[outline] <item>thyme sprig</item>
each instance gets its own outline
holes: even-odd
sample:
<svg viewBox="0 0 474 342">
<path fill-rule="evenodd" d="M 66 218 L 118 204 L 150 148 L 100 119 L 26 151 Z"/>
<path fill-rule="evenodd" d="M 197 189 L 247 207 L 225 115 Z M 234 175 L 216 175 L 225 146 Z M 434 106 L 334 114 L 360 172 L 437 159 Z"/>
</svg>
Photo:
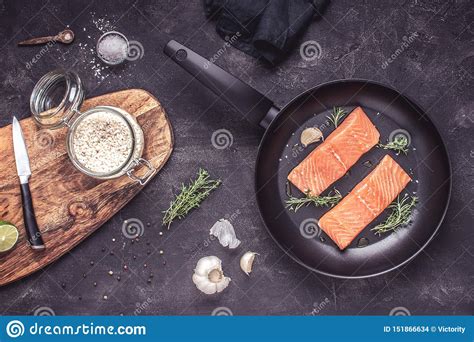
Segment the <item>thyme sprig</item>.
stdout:
<svg viewBox="0 0 474 342">
<path fill-rule="evenodd" d="M 342 198 L 342 196 L 339 191 L 335 189 L 333 193 L 329 193 L 328 196 L 313 196 L 308 193 L 306 193 L 305 197 L 300 198 L 292 196 L 291 195 L 287 201 L 286 199 L 286 207 L 295 212 L 304 206 L 307 206 L 311 204 L 315 205 L 316 207 L 327 206 L 327 207 L 331 206 L 331 207 L 338 203 Z"/>
<path fill-rule="evenodd" d="M 216 180 L 210 179 L 209 172 L 201 168 L 200 168 L 196 179 L 190 181 L 189 185 L 182 184 L 180 193 L 176 196 L 174 200 L 170 202 L 170 207 L 164 212 L 163 225 L 167 225 L 168 229 L 174 220 L 178 219 L 182 219 L 188 214 L 191 209 L 199 207 L 203 200 L 207 198 L 211 192 L 221 184 L 221 180 Z"/>
<path fill-rule="evenodd" d="M 346 115 L 346 111 L 343 108 L 339 107 L 334 107 L 332 112 L 330 116 L 326 116 L 329 121 L 333 124 L 335 128 L 337 128 L 341 119 Z"/>
<path fill-rule="evenodd" d="M 414 196 L 408 196 L 406 193 L 401 199 L 399 195 L 397 198 L 389 207 L 392 211 L 388 218 L 382 223 L 378 225 L 371 229 L 375 234 L 380 235 L 387 232 L 395 230 L 401 226 L 409 223 L 411 218 L 411 214 L 413 209 L 418 201 L 418 198 Z"/>
<path fill-rule="evenodd" d="M 386 150 L 391 150 L 395 151 L 397 155 L 401 153 L 407 155 L 408 151 L 408 146 L 409 142 L 407 137 L 403 135 L 396 135 L 393 140 L 388 142 L 387 144 L 383 144 L 379 143 L 377 146 Z"/>
</svg>

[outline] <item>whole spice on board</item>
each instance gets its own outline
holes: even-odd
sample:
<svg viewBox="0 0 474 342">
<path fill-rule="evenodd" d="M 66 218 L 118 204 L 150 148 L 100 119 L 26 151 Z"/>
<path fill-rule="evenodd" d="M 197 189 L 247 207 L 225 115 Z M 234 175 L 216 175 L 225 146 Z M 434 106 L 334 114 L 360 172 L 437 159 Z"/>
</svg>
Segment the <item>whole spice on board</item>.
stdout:
<svg viewBox="0 0 474 342">
<path fill-rule="evenodd" d="M 183 218 L 188 214 L 191 209 L 199 207 L 203 200 L 209 196 L 209 194 L 221 184 L 221 180 L 216 180 L 210 179 L 209 172 L 203 169 L 199 169 L 197 178 L 191 181 L 188 185 L 182 184 L 181 191 L 171 203 L 169 208 L 164 212 L 163 225 L 167 225 L 169 227 L 174 220 Z"/>
<path fill-rule="evenodd" d="M 132 151 L 133 145 L 133 137 L 130 128 L 124 120 L 118 116 L 105 112 L 98 112 L 87 116 L 80 122 L 76 129 L 73 141 L 73 150 L 79 163 L 92 172 L 97 173 L 110 173 L 115 171 L 124 165 L 128 160 Z"/>
</svg>

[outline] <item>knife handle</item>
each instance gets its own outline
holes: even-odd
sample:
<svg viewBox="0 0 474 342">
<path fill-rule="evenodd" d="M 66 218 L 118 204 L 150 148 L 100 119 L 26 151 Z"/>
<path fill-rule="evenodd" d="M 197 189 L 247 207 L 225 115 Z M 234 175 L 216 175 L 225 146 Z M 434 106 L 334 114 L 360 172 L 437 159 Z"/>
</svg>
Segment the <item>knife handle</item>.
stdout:
<svg viewBox="0 0 474 342">
<path fill-rule="evenodd" d="M 21 188 L 22 204 L 23 211 L 24 223 L 25 228 L 28 239 L 28 241 L 33 249 L 37 250 L 41 250 L 45 248 L 45 246 L 40 232 L 37 223 L 34 211 L 32 198 L 28 182 L 20 184 Z"/>
</svg>

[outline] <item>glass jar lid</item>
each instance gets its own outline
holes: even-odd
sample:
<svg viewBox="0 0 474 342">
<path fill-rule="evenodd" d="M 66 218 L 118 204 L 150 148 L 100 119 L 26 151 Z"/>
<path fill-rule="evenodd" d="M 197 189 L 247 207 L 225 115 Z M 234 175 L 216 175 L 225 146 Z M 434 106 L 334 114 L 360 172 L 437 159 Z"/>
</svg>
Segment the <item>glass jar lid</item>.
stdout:
<svg viewBox="0 0 474 342">
<path fill-rule="evenodd" d="M 55 70 L 46 74 L 38 81 L 33 90 L 30 99 L 30 107 L 33 117 L 40 126 L 53 129 L 65 126 L 79 109 L 84 99 L 84 92 L 81 80 L 77 74 L 71 71 Z"/>
</svg>

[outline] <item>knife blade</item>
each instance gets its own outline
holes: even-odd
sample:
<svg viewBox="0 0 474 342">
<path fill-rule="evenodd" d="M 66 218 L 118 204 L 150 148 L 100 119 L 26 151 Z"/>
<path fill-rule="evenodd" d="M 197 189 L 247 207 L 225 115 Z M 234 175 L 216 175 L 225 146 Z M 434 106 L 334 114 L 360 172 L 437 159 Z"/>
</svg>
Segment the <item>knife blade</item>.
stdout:
<svg viewBox="0 0 474 342">
<path fill-rule="evenodd" d="M 27 183 L 28 179 L 31 175 L 31 171 L 28 153 L 20 123 L 14 115 L 12 124 L 13 142 L 14 151 L 17 173 L 22 183 Z"/>
<path fill-rule="evenodd" d="M 31 175 L 30 163 L 27 149 L 20 123 L 14 115 L 12 125 L 13 147 L 17 171 L 20 181 L 23 215 L 26 234 L 31 247 L 36 250 L 41 250 L 45 248 L 43 240 L 36 221 L 31 193 L 28 182 Z"/>
</svg>

